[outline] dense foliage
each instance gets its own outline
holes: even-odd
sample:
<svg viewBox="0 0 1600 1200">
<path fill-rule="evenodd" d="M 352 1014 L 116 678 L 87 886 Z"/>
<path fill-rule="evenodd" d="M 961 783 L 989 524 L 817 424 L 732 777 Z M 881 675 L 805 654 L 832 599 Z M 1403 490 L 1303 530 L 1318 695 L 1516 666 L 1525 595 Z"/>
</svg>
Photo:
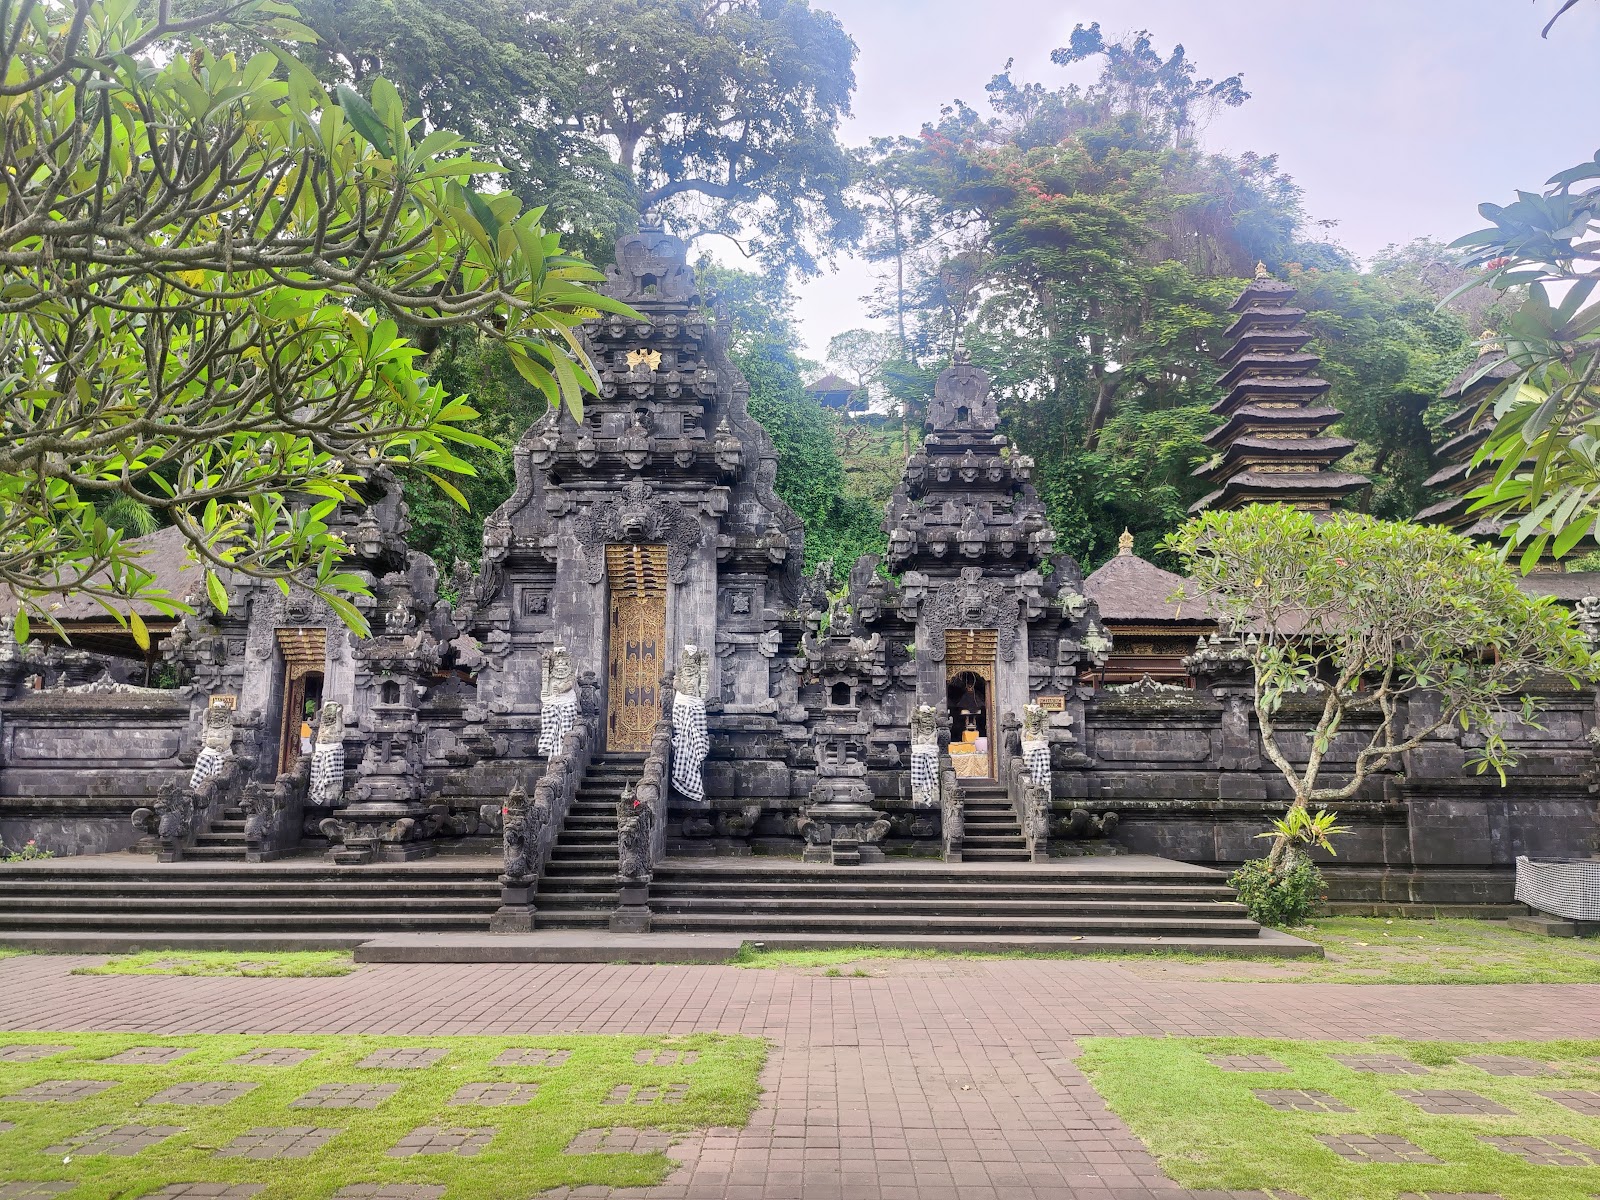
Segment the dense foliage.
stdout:
<svg viewBox="0 0 1600 1200">
<path fill-rule="evenodd" d="M 821 244 L 853 230 L 854 214 L 844 200 L 850 164 L 837 139 L 838 121 L 849 112 L 855 46 L 834 17 L 800 0 L 550 0 L 531 7 L 522 0 L 301 0 L 302 16 L 321 38 L 312 53 L 322 77 L 364 89 L 373 75 L 386 75 L 398 84 L 410 115 L 470 137 L 510 168 L 510 186 L 530 202 L 548 203 L 591 255 L 607 255 L 611 238 L 647 208 L 666 214 L 680 234 L 726 234 L 769 262 L 812 270 Z"/>
<path fill-rule="evenodd" d="M 630 311 L 581 285 L 599 273 L 561 253 L 559 242 L 512 193 L 479 194 L 471 181 L 497 168 L 473 158 L 457 133 L 421 130 L 405 119 L 396 89 L 376 78 L 371 103 L 346 89 L 331 97 L 279 43 L 306 36 L 284 4 L 247 0 L 180 20 L 169 6 L 83 0 L 22 0 L 0 28 L 6 71 L 0 106 L 0 239 L 7 274 L 0 302 L 0 375 L 6 435 L 0 447 L 0 578 L 17 597 L 16 632 L 23 639 L 61 591 L 92 595 L 146 647 L 149 639 L 130 597 L 175 612 L 183 603 L 162 591 L 102 511 L 118 500 L 154 511 L 179 528 L 202 563 L 211 602 L 227 608 L 220 570 L 308 583 L 358 628 L 363 618 L 340 594 L 364 590 L 361 578 L 341 570 L 329 516 L 379 465 L 406 464 L 452 492 L 440 473 L 470 470 L 453 449 L 477 439 L 462 427 L 476 412 L 419 372 L 421 351 L 402 330 L 476 329 L 491 335 L 549 402 L 576 405 L 592 382 L 570 328 L 595 308 Z M 272 47 L 243 61 L 197 40 L 222 24 Z"/>
<path fill-rule="evenodd" d="M 1326 895 L 1325 879 L 1316 864 L 1302 854 L 1293 854 L 1285 864 L 1275 868 L 1266 858 L 1246 861 L 1227 880 L 1253 919 L 1263 926 L 1280 927 L 1305 925 Z"/>
</svg>

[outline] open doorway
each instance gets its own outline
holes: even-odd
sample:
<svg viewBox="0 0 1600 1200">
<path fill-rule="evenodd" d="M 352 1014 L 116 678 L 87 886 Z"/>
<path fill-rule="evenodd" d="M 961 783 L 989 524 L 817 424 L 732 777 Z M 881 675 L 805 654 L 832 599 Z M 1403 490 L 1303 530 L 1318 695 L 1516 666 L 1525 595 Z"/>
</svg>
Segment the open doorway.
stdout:
<svg viewBox="0 0 1600 1200">
<path fill-rule="evenodd" d="M 310 753 L 317 713 L 323 704 L 326 666 L 326 631 L 319 628 L 280 629 L 276 631 L 278 647 L 280 733 L 277 760 L 277 773 L 290 772 L 302 755 Z"/>
<path fill-rule="evenodd" d="M 991 687 L 989 679 L 980 671 L 969 668 L 952 667 L 947 677 L 947 705 L 951 720 L 950 754 L 958 777 L 995 778 Z"/>
</svg>

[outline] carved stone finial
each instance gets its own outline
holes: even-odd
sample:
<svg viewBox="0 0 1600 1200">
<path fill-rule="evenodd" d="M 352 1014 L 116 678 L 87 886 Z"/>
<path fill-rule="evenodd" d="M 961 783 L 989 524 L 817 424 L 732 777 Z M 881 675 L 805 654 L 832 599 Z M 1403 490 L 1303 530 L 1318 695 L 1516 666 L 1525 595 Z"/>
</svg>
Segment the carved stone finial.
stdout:
<svg viewBox="0 0 1600 1200">
<path fill-rule="evenodd" d="M 1126 526 L 1119 539 L 1119 556 L 1129 556 L 1133 555 L 1134 537 Z"/>
<path fill-rule="evenodd" d="M 1271 278 L 1270 274 L 1264 262 L 1257 261 L 1254 276 L 1257 281 L 1265 281 Z"/>
</svg>

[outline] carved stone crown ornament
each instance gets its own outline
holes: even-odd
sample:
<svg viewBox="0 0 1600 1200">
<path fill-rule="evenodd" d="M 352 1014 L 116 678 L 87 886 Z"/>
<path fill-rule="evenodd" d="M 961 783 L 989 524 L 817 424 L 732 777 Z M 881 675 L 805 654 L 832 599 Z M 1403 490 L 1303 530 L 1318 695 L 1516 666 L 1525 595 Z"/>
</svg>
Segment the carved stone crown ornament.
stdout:
<svg viewBox="0 0 1600 1200">
<path fill-rule="evenodd" d="M 698 519 L 678 504 L 656 498 L 654 490 L 649 484 L 636 480 L 625 485 L 621 497 L 591 505 L 574 518 L 573 528 L 579 542 L 589 553 L 584 556 L 583 577 L 586 583 L 597 584 L 604 578 L 605 564 L 603 547 L 608 544 L 635 543 L 664 543 L 667 548 L 669 577 L 674 584 L 684 582 L 690 556 L 702 543 L 705 534 Z"/>
</svg>

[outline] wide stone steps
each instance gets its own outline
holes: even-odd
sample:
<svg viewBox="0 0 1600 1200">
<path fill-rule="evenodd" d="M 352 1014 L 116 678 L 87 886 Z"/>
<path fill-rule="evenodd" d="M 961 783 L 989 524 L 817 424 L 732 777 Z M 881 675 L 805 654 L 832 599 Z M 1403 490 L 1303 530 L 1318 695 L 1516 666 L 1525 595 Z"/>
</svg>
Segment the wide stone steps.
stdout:
<svg viewBox="0 0 1600 1200">
<path fill-rule="evenodd" d="M 10 933 L 35 939 L 47 934 L 115 934 L 127 937 L 161 934 L 231 937 L 259 934 L 288 939 L 403 931 L 484 931 L 499 902 L 498 863 L 490 858 L 452 863 L 377 864 L 343 869 L 318 860 L 293 859 L 271 864 L 213 863 L 203 860 L 160 865 L 143 856 L 122 855 L 0 865 L 0 942 Z"/>
<path fill-rule="evenodd" d="M 643 755 L 602 755 L 592 764 L 578 790 L 547 861 L 534 898 L 537 928 L 606 928 L 618 902 L 617 808 L 626 786 L 637 781 L 643 765 Z"/>
<path fill-rule="evenodd" d="M 1255 939 L 1261 931 L 1217 872 L 1154 860 L 1128 862 L 983 864 L 887 863 L 842 868 L 771 860 L 748 863 L 677 860 L 658 866 L 651 888 L 652 929 L 664 932 L 708 932 L 845 937 L 867 945 L 875 935 L 1033 937 L 1067 939 L 1092 937 Z"/>
</svg>

